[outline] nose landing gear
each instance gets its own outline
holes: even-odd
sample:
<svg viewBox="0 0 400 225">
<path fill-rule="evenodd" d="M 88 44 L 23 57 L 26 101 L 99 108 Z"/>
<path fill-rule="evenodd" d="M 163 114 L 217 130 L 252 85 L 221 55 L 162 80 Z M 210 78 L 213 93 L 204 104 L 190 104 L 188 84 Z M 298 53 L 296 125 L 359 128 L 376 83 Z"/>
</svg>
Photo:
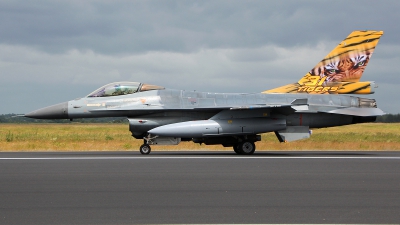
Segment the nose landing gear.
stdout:
<svg viewBox="0 0 400 225">
<path fill-rule="evenodd" d="M 139 148 L 141 154 L 150 154 L 151 150 L 151 148 L 149 144 L 153 143 L 152 142 L 152 139 L 154 139 L 158 137 L 159 136 L 151 137 L 151 136 L 149 133 L 148 136 L 143 138 L 144 142 L 144 144 L 140 146 L 140 150 Z"/>
<path fill-rule="evenodd" d="M 152 151 L 151 150 L 150 144 L 149 146 L 146 142 L 145 144 L 141 145 L 139 151 L 140 149 L 140 153 L 143 154 L 148 154 Z"/>
</svg>

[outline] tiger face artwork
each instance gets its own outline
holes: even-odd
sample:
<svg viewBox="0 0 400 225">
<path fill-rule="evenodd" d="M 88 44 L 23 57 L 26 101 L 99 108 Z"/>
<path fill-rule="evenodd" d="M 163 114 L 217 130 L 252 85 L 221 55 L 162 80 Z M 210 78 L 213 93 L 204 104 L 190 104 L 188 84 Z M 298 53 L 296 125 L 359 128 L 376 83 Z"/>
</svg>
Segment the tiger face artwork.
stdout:
<svg viewBox="0 0 400 225">
<path fill-rule="evenodd" d="M 322 78 L 326 77 L 325 84 L 333 82 L 357 82 L 361 77 L 367 65 L 372 54 L 372 52 L 363 52 L 365 53 L 360 53 L 352 55 L 346 55 L 346 57 L 342 57 L 335 61 L 332 60 L 323 64 L 313 68 L 310 72 L 310 76 L 319 76 Z"/>
<path fill-rule="evenodd" d="M 264 91 L 263 93 L 296 93 L 319 94 L 369 94 L 373 93 L 372 81 L 360 82 L 360 79 L 369 62 L 377 44 L 380 38 L 383 34 L 383 31 L 367 30 L 363 31 L 357 30 L 352 32 L 341 42 L 312 69 L 308 72 L 296 83 L 289 84 L 276 88 Z"/>
</svg>

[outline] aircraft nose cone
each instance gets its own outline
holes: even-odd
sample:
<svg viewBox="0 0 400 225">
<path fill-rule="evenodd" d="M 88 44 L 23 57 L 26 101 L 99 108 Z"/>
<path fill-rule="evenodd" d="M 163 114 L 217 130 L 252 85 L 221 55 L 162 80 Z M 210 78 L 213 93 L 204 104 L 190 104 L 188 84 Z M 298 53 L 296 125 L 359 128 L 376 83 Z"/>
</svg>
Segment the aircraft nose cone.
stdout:
<svg viewBox="0 0 400 225">
<path fill-rule="evenodd" d="M 33 118 L 38 119 L 68 119 L 68 102 L 64 102 L 64 103 L 57 104 L 33 111 L 27 114 L 25 114 L 25 117 Z"/>
</svg>

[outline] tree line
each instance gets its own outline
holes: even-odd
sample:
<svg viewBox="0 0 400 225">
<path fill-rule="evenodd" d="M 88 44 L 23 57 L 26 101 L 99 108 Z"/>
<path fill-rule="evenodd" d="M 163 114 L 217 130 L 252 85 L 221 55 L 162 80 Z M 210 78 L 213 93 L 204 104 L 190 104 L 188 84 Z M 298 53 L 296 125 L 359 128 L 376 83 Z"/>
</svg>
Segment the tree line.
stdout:
<svg viewBox="0 0 400 225">
<path fill-rule="evenodd" d="M 377 117 L 377 118 L 376 122 L 387 123 L 395 123 L 400 122 L 400 114 L 388 114 L 381 116 Z"/>
<path fill-rule="evenodd" d="M 1 115 L 0 116 L 0 123 L 68 123 L 72 122 L 68 119 L 49 120 L 35 119 L 23 117 L 21 117 L 15 114 L 3 114 Z M 105 118 L 89 118 L 77 119 L 73 119 L 73 122 L 84 123 L 126 123 L 128 122 L 126 118 L 124 117 L 109 117 Z M 400 114 L 388 114 L 381 116 L 377 117 L 376 122 L 385 123 L 396 123 L 400 122 Z"/>
</svg>

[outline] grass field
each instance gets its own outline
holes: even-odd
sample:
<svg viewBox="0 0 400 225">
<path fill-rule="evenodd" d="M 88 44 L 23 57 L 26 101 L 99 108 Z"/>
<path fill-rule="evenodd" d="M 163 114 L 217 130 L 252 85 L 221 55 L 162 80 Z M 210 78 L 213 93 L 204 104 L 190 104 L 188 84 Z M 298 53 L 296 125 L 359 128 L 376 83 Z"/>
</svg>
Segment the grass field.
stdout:
<svg viewBox="0 0 400 225">
<path fill-rule="evenodd" d="M 128 124 L 92 124 L 70 123 L 68 124 L 0 124 L 0 151 L 111 151 L 116 150 L 137 151 L 143 141 L 134 139 L 128 129 Z M 400 123 L 370 123 L 368 124 L 360 124 L 329 128 L 318 129 L 314 129 L 311 138 L 289 143 L 279 143 L 277 139 L 273 133 L 263 134 L 262 141 L 256 143 L 257 150 L 371 150 L 400 150 Z M 152 150 L 227 150 L 232 151 L 231 147 L 225 148 L 220 145 L 201 145 L 190 142 L 181 142 L 181 144 L 172 146 L 152 146 Z"/>
</svg>

